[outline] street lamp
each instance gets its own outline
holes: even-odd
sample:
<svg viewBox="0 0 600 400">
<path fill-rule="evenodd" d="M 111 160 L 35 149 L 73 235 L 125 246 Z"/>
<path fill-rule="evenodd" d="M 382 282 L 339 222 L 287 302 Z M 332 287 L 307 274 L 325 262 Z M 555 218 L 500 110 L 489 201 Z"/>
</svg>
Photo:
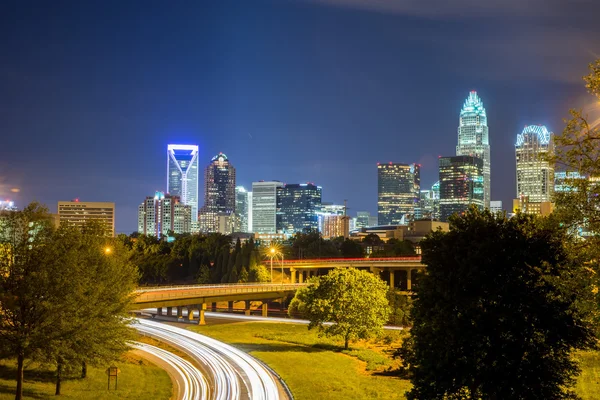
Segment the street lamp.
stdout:
<svg viewBox="0 0 600 400">
<path fill-rule="evenodd" d="M 112 251 L 113 250 L 109 247 L 105 247 L 104 251 L 106 255 L 107 254 L 110 254 Z"/>
<path fill-rule="evenodd" d="M 269 256 L 270 258 L 270 269 L 271 279 L 271 283 L 273 283 L 273 259 L 276 255 L 276 251 L 274 248 L 270 248 Z"/>
</svg>

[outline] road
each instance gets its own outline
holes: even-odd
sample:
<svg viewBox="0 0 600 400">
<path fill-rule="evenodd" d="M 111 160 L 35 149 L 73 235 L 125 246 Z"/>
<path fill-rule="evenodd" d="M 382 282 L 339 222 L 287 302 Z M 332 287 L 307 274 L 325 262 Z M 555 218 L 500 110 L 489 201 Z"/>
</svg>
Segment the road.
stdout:
<svg viewBox="0 0 600 400">
<path fill-rule="evenodd" d="M 233 347 L 208 337 L 174 326 L 145 319 L 135 319 L 134 327 L 142 333 L 179 349 L 184 352 L 206 369 L 210 384 L 209 399 L 220 400 L 239 400 L 243 399 L 262 400 L 273 400 L 281 398 L 277 384 L 271 373 L 259 362 L 244 352 Z"/>
<path fill-rule="evenodd" d="M 130 345 L 141 353 L 140 355 L 145 358 L 156 364 L 168 372 L 175 384 L 175 388 L 174 392 L 177 400 L 203 400 L 209 398 L 209 386 L 207 381 L 203 374 L 192 364 L 188 361 L 163 349 L 151 345 L 135 342 Z"/>
</svg>

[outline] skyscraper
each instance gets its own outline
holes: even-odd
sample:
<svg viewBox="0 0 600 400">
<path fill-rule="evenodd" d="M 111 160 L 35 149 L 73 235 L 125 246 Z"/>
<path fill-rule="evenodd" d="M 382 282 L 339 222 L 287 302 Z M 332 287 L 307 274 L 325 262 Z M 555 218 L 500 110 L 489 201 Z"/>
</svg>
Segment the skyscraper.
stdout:
<svg viewBox="0 0 600 400">
<path fill-rule="evenodd" d="M 252 232 L 260 234 L 273 234 L 277 233 L 276 215 L 277 213 L 277 188 L 283 186 L 283 182 L 275 181 L 252 182 Z"/>
<path fill-rule="evenodd" d="M 389 164 L 378 164 L 378 225 L 407 225 L 413 217 L 420 198 L 420 165 L 416 164 L 403 164 L 390 162 Z"/>
<path fill-rule="evenodd" d="M 198 165 L 198 145 L 193 145 L 169 144 L 167 156 L 167 193 L 173 196 L 178 196 L 183 204 L 191 206 L 192 221 L 197 221 L 198 217 L 198 173 L 199 169 Z"/>
<path fill-rule="evenodd" d="M 522 133 L 517 135 L 517 139 L 515 147 L 516 161 L 516 198 L 527 197 L 529 203 L 551 202 L 554 191 L 554 165 L 548 161 L 546 157 L 554 154 L 553 134 L 543 125 L 528 125 L 523 129 Z"/>
<path fill-rule="evenodd" d="M 356 223 L 356 227 L 357 229 L 364 228 L 370 226 L 369 218 L 371 217 L 370 212 L 366 211 L 359 211 L 357 212 Z"/>
<path fill-rule="evenodd" d="M 205 170 L 204 178 L 205 196 L 204 205 L 200 212 L 200 230 L 204 232 L 217 232 L 219 223 L 218 219 L 220 215 L 230 216 L 234 213 L 236 196 L 235 191 L 236 178 L 235 169 L 230 162 L 225 154 L 219 153 L 212 158 Z"/>
<path fill-rule="evenodd" d="M 146 235 L 155 236 L 159 238 L 171 231 L 178 234 L 191 232 L 191 206 L 181 203 L 179 197 L 161 192 L 156 192 L 154 196 L 148 196 L 138 208 L 138 233 Z"/>
<path fill-rule="evenodd" d="M 310 183 L 304 184 L 286 184 L 277 188 L 277 214 L 276 218 L 277 222 L 277 232 L 290 235 L 307 230 L 312 230 L 317 231 L 318 227 L 317 213 L 321 207 L 321 201 L 322 191 L 321 187 Z"/>
<path fill-rule="evenodd" d="M 453 157 L 443 157 L 439 159 L 440 216 L 441 221 L 446 222 L 451 215 L 456 213 L 460 214 L 466 211 L 470 205 L 476 205 L 481 211 L 484 207 L 484 189 L 483 160 L 477 157 L 467 156 L 457 156 Z"/>
<path fill-rule="evenodd" d="M 244 233 L 250 232 L 249 217 L 250 206 L 249 199 L 249 192 L 242 186 L 238 186 L 235 188 L 236 194 L 235 213 L 239 219 L 239 231 Z"/>
<path fill-rule="evenodd" d="M 489 208 L 489 203 L 491 199 L 490 158 L 490 147 L 486 111 L 482 101 L 478 96 L 476 91 L 471 91 L 461 110 L 458 131 L 458 144 L 456 148 L 456 156 L 475 156 L 483 160 L 484 193 L 483 203 L 485 208 Z"/>
</svg>

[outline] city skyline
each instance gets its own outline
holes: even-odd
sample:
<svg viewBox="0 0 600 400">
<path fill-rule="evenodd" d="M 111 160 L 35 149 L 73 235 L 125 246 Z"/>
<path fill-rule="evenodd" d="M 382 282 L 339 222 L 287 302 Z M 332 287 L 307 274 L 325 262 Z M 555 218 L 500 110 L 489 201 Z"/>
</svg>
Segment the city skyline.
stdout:
<svg viewBox="0 0 600 400">
<path fill-rule="evenodd" d="M 599 52 L 597 39 L 600 35 L 592 9 L 569 9 L 555 2 L 522 20 L 512 16 L 509 5 L 498 6 L 507 12 L 496 14 L 482 4 L 472 4 L 464 14 L 446 7 L 438 14 L 398 6 L 391 9 L 335 6 L 332 2 L 258 0 L 238 5 L 226 0 L 218 3 L 202 2 L 188 6 L 153 3 L 144 8 L 108 1 L 101 4 L 76 3 L 64 8 L 41 4 L 33 11 L 21 4 L 8 5 L 3 8 L 0 41 L 9 56 L 0 73 L 0 131 L 4 133 L 0 154 L 0 198 L 14 200 L 19 208 L 36 199 L 55 211 L 57 200 L 77 198 L 88 201 L 115 201 L 117 232 L 134 232 L 138 204 L 147 194 L 165 190 L 164 150 L 169 143 L 197 143 L 200 160 L 206 160 L 221 150 L 237 163 L 237 184 L 248 188 L 254 180 L 278 179 L 284 182 L 319 182 L 325 200 L 341 203 L 346 198 L 352 214 L 361 210 L 376 214 L 377 190 L 375 162 L 421 163 L 421 184 L 427 189 L 438 179 L 437 157 L 455 154 L 457 115 L 468 91 L 475 90 L 485 102 L 491 138 L 492 200 L 502 200 L 506 209 L 511 202 L 515 189 L 514 154 L 515 133 L 527 124 L 542 124 L 558 134 L 571 106 L 589 110 L 590 100 L 580 82 L 589 61 Z"/>
</svg>

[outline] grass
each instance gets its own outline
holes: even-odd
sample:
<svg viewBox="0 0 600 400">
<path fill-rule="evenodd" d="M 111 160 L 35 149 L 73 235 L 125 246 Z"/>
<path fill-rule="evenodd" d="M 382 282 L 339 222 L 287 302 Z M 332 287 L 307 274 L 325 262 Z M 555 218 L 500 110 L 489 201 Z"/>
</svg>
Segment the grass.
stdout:
<svg viewBox="0 0 600 400">
<path fill-rule="evenodd" d="M 154 365 L 132 353 L 127 353 L 120 362 L 115 363 L 120 370 L 118 381 L 118 390 L 107 391 L 107 376 L 105 372 L 106 368 L 88 367 L 88 377 L 84 379 L 69 378 L 62 381 L 62 395 L 58 397 L 54 396 L 55 387 L 53 370 L 31 363 L 25 369 L 24 399 L 50 399 L 54 398 L 83 400 L 90 399 L 128 399 L 135 400 L 158 399 L 169 399 L 172 394 L 172 383 L 167 373 Z M 0 362 L 0 400 L 14 399 L 16 384 L 14 377 L 16 373 L 16 362 L 4 360 Z M 76 370 L 73 375 L 79 375 Z"/>
<path fill-rule="evenodd" d="M 315 331 L 308 331 L 306 325 L 297 325 L 285 323 L 249 322 L 209 325 L 204 326 L 194 326 L 190 329 L 230 344 L 250 353 L 270 366 L 282 377 L 293 393 L 296 400 L 321 399 L 404 399 L 404 393 L 411 388 L 407 380 L 385 375 L 385 371 L 398 365 L 392 358 L 390 353 L 401 345 L 402 337 L 400 332 L 387 332 L 385 336 L 377 340 L 354 343 L 348 351 L 343 350 L 341 342 L 318 336 Z M 576 356 L 579 361 L 582 372 L 577 381 L 576 393 L 586 400 L 600 400 L 600 352 L 579 352 Z"/>
<path fill-rule="evenodd" d="M 229 324 L 194 326 L 190 329 L 233 345 L 250 353 L 270 366 L 282 377 L 293 393 L 296 400 L 311 399 L 404 399 L 403 393 L 411 387 L 408 381 L 380 373 L 396 365 L 390 353 L 399 346 L 401 338 L 398 332 L 390 332 L 387 337 L 374 341 L 364 341 L 352 344 L 350 350 L 343 351 L 341 342 L 318 336 L 315 331 L 308 331 L 306 325 L 298 325 L 283 323 L 242 322 Z"/>
</svg>

